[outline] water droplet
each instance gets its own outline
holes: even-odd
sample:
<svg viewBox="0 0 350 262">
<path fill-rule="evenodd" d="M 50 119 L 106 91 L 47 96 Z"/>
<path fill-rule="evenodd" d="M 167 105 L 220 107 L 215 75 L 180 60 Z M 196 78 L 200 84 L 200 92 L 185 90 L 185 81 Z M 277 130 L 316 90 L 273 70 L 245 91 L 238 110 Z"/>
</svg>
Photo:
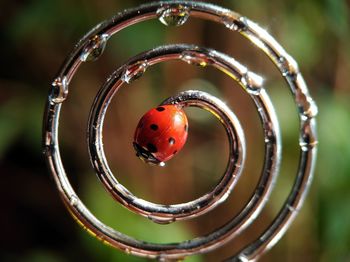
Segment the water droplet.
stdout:
<svg viewBox="0 0 350 262">
<path fill-rule="evenodd" d="M 46 146 L 50 146 L 52 143 L 53 135 L 52 137 L 52 132 L 48 131 L 46 131 L 45 134 L 45 144 Z"/>
<path fill-rule="evenodd" d="M 226 28 L 227 28 L 234 31 L 243 31 L 247 29 L 248 25 L 247 26 L 247 21 L 245 17 L 241 17 L 237 18 L 233 13 L 227 13 L 222 16 L 222 21 Z"/>
<path fill-rule="evenodd" d="M 315 102 L 309 97 L 308 98 L 308 102 L 307 106 L 304 110 L 303 115 L 307 117 L 308 118 L 313 118 L 317 116 L 318 112 L 318 108 Z"/>
<path fill-rule="evenodd" d="M 157 12 L 159 18 L 158 18 L 160 22 L 167 26 L 180 26 L 184 24 L 188 19 L 190 15 L 190 8 L 186 6 L 180 5 L 174 5 L 176 6 L 171 6 L 160 8 Z"/>
<path fill-rule="evenodd" d="M 276 136 L 272 128 L 271 123 L 272 122 L 267 122 L 265 126 L 264 124 L 264 140 L 267 145 L 267 143 L 271 144 L 275 144 L 276 142 Z"/>
<path fill-rule="evenodd" d="M 295 97 L 295 101 L 298 106 L 299 112 L 300 113 L 302 118 L 312 118 L 316 117 L 318 113 L 318 109 L 316 104 L 311 97 L 308 92 L 308 89 L 306 84 L 301 74 L 297 74 L 295 79 L 293 79 L 293 81 L 295 85 L 295 92 L 294 90 Z"/>
<path fill-rule="evenodd" d="M 263 82 L 263 78 L 256 74 L 252 72 L 247 72 L 242 76 L 241 81 L 242 83 L 250 94 L 255 95 L 259 95 L 262 89 Z"/>
<path fill-rule="evenodd" d="M 76 206 L 78 204 L 78 200 L 77 196 L 73 195 L 71 195 L 70 199 L 70 203 L 72 206 Z"/>
<path fill-rule="evenodd" d="M 292 212 L 298 212 L 298 210 L 294 207 L 288 204 L 285 206 Z"/>
<path fill-rule="evenodd" d="M 248 259 L 245 255 L 239 255 L 239 257 L 234 261 L 241 262 L 248 262 L 252 260 Z"/>
<path fill-rule="evenodd" d="M 318 114 L 318 110 L 317 106 L 310 96 L 309 96 L 301 91 L 303 90 L 297 89 L 295 93 L 296 95 L 296 101 L 298 105 L 299 111 L 302 117 L 303 118 L 307 119 L 308 118 L 313 118 Z"/>
<path fill-rule="evenodd" d="M 169 261 L 167 258 L 162 255 L 159 256 L 155 259 L 159 262 L 165 262 Z"/>
<path fill-rule="evenodd" d="M 45 146 L 42 151 L 42 154 L 45 155 L 49 152 L 48 146 Z"/>
<path fill-rule="evenodd" d="M 52 156 L 53 146 L 47 145 L 45 145 L 42 152 L 44 155 L 48 157 L 48 156 Z"/>
<path fill-rule="evenodd" d="M 51 102 L 56 103 L 61 103 L 67 98 L 68 92 L 68 88 L 67 77 L 64 76 L 63 78 L 59 77 L 54 80 L 52 84 L 51 92 L 50 97 Z"/>
<path fill-rule="evenodd" d="M 314 119 L 312 117 L 311 119 L 307 119 L 301 122 L 301 134 L 299 140 L 299 144 L 301 148 L 306 147 L 307 149 L 308 150 L 316 145 L 317 145 L 318 141 L 316 129 L 316 124 Z"/>
<path fill-rule="evenodd" d="M 306 145 L 300 145 L 302 151 L 304 152 L 308 152 L 310 150 L 310 146 Z"/>
<path fill-rule="evenodd" d="M 140 78 L 145 72 L 148 66 L 148 65 L 147 61 L 139 61 L 134 64 L 128 66 L 124 72 L 121 78 L 123 81 L 130 84 L 132 82 Z"/>
<path fill-rule="evenodd" d="M 206 54 L 198 52 L 194 50 L 187 50 L 182 52 L 180 59 L 189 64 L 198 66 L 203 67 L 213 63 L 212 59 L 211 59 L 209 54 Z"/>
<path fill-rule="evenodd" d="M 290 55 L 286 54 L 285 56 L 281 56 L 278 60 L 279 60 L 279 66 L 282 72 L 283 76 L 296 77 L 296 76 L 299 72 L 299 68 L 297 63 Z"/>
<path fill-rule="evenodd" d="M 94 61 L 98 59 L 102 54 L 106 46 L 107 40 L 109 39 L 109 35 L 107 34 L 104 34 L 100 35 L 96 35 L 92 37 L 84 47 L 80 57 L 81 61 L 85 62 L 88 61 Z"/>
<path fill-rule="evenodd" d="M 170 217 L 172 218 L 165 217 L 163 218 L 155 217 L 152 215 L 148 215 L 148 219 L 149 219 L 154 222 L 158 224 L 164 224 L 162 225 L 169 224 L 175 222 L 175 218 Z"/>
</svg>

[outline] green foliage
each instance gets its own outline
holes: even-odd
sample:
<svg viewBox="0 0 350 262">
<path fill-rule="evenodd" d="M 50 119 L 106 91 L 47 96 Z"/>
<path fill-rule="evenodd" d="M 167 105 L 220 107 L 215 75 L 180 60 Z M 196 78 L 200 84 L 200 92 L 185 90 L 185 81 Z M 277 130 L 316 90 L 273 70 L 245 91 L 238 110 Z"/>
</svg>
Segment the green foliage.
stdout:
<svg viewBox="0 0 350 262">
<path fill-rule="evenodd" d="M 319 158 L 320 160 L 317 169 L 319 188 L 319 202 L 320 208 L 318 218 L 320 222 L 320 243 L 327 259 L 336 259 L 336 261 L 341 261 L 348 255 L 350 243 L 350 224 L 347 222 L 350 218 L 350 209 L 347 207 L 350 200 L 350 193 L 349 189 L 350 181 L 350 164 L 349 160 L 350 152 L 349 142 L 350 126 L 349 102 L 343 99 L 336 99 L 329 96 L 324 96 L 321 101 L 323 106 L 320 111 L 319 124 L 320 143 Z"/>
</svg>

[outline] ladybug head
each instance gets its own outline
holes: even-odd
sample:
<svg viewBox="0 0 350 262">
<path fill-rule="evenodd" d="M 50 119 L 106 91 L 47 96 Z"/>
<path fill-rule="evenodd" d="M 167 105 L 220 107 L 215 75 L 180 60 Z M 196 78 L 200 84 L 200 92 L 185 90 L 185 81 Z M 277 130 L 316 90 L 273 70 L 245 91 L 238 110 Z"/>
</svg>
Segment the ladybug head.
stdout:
<svg viewBox="0 0 350 262">
<path fill-rule="evenodd" d="M 136 152 L 136 156 L 140 158 L 140 159 L 146 163 L 154 165 L 163 166 L 165 166 L 165 163 L 160 161 L 154 157 L 152 153 L 151 153 L 146 149 L 142 147 L 136 143 L 134 141 L 133 146 Z"/>
</svg>

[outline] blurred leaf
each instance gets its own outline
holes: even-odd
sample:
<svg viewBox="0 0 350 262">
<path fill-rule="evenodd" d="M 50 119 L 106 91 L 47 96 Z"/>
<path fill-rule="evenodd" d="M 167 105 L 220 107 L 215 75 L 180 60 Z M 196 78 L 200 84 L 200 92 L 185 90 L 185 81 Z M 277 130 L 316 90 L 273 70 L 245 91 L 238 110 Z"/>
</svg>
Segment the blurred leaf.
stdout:
<svg viewBox="0 0 350 262">
<path fill-rule="evenodd" d="M 319 130 L 319 138 L 320 144 L 319 149 L 319 159 L 316 173 L 319 184 L 320 216 L 319 214 L 320 226 L 321 243 L 326 261 L 331 258 L 340 261 L 345 257 L 350 255 L 349 249 L 350 243 L 350 211 L 349 207 L 350 195 L 349 187 L 350 183 L 350 144 L 349 140 L 350 128 L 350 118 L 348 101 L 335 100 L 331 95 L 327 95 L 320 101 Z"/>
<path fill-rule="evenodd" d="M 65 261 L 60 255 L 56 254 L 56 253 L 45 250 L 36 250 L 32 252 L 26 257 L 26 261 L 31 262 L 61 262 Z"/>
<path fill-rule="evenodd" d="M 348 7 L 349 3 L 348 4 L 346 0 L 326 0 L 326 6 L 325 10 L 327 15 L 328 15 L 328 21 L 331 25 L 330 29 L 340 36 L 344 36 L 342 35 L 348 34 L 350 28 L 349 27 L 349 11 Z"/>
<path fill-rule="evenodd" d="M 45 102 L 44 98 L 33 92 L 33 93 L 25 97 L 20 96 L 14 97 L 0 107 L 0 156 L 21 136 L 30 148 L 39 153 L 41 146 L 41 140 L 42 120 Z"/>
<path fill-rule="evenodd" d="M 20 103 L 15 100 L 11 100 L 4 104 L 0 108 L 0 160 L 6 149 L 12 145 L 22 130 L 23 124 L 21 120 L 21 110 Z"/>
<path fill-rule="evenodd" d="M 69 3 L 65 1 L 56 1 L 34 0 L 27 4 L 26 8 L 20 10 L 15 18 L 9 24 L 7 31 L 14 43 L 22 42 L 25 39 L 32 39 L 35 43 L 34 39 L 37 38 L 37 42 L 47 39 L 59 37 L 69 34 L 74 30 L 76 32 L 80 29 L 80 33 L 85 31 L 88 20 L 86 10 L 82 4 L 78 2 L 74 3 L 74 2 Z M 59 30 L 59 35 L 54 35 L 58 32 Z"/>
</svg>

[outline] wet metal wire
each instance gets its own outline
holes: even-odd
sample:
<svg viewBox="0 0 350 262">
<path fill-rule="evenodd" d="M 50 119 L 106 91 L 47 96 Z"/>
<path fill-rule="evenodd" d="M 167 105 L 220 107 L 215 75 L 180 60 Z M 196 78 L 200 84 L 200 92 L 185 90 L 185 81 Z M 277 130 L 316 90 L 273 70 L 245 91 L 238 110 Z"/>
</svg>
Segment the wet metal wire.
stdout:
<svg viewBox="0 0 350 262">
<path fill-rule="evenodd" d="M 305 82 L 294 59 L 263 29 L 249 19 L 227 9 L 206 3 L 186 1 L 165 1 L 151 3 L 119 13 L 110 19 L 99 24 L 80 40 L 71 54 L 67 58 L 53 83 L 48 97 L 44 119 L 44 150 L 47 162 L 62 198 L 68 209 L 79 223 L 91 233 L 103 241 L 130 254 L 162 260 L 183 258 L 190 255 L 207 252 L 221 246 L 236 236 L 256 218 L 266 203 L 278 173 L 281 150 L 281 142 L 276 114 L 264 88 L 262 78 L 248 70 L 232 58 L 215 50 L 189 45 L 178 44 L 158 47 L 134 57 L 114 72 L 101 89 L 96 98 L 91 111 L 89 125 L 89 146 L 92 162 L 98 176 L 112 196 L 130 209 L 159 223 L 168 223 L 181 219 L 191 218 L 207 212 L 226 199 L 239 177 L 244 163 L 245 147 L 243 132 L 236 117 L 226 105 L 212 95 L 198 91 L 186 91 L 168 99 L 163 103 L 178 103 L 184 106 L 195 106 L 205 109 L 217 116 L 227 131 L 230 144 L 230 159 L 223 177 L 213 191 L 198 199 L 188 203 L 170 206 L 157 205 L 138 198 L 133 195 L 115 179 L 104 156 L 102 139 L 103 121 L 109 103 L 122 84 L 129 83 L 141 76 L 149 66 L 160 62 L 177 59 L 191 64 L 203 66 L 212 66 L 227 74 L 240 84 L 252 98 L 258 110 L 264 131 L 265 147 L 265 158 L 264 167 L 256 189 L 244 208 L 232 219 L 220 228 L 205 236 L 174 244 L 157 244 L 136 240 L 109 227 L 97 219 L 86 207 L 76 194 L 68 179 L 60 156 L 58 134 L 59 120 L 61 108 L 69 93 L 69 85 L 81 63 L 98 59 L 112 35 L 129 26 L 147 20 L 156 18 L 166 26 L 180 26 L 185 23 L 189 17 L 197 17 L 222 24 L 232 33 L 237 32 L 244 36 L 267 55 L 284 77 L 293 95 L 299 117 L 300 127 L 299 144 L 300 148 L 299 165 L 293 187 L 281 210 L 272 222 L 257 239 L 227 260 L 230 261 L 254 261 L 274 245 L 283 235 L 297 214 L 303 203 L 312 179 L 316 156 L 317 139 L 315 118 L 317 114 L 317 108 L 309 93 Z"/>
</svg>

